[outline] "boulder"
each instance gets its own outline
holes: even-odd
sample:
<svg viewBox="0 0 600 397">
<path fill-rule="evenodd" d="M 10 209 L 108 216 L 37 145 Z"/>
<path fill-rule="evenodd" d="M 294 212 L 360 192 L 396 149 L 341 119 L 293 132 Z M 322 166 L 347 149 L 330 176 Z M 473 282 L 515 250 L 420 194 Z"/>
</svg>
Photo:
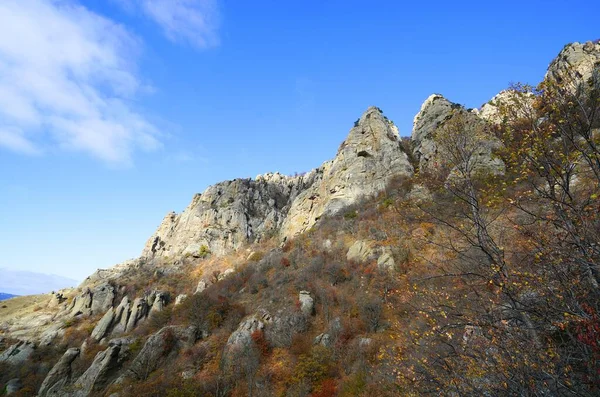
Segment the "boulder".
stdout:
<svg viewBox="0 0 600 397">
<path fill-rule="evenodd" d="M 232 347 L 238 345 L 243 345 L 247 343 L 251 340 L 251 336 L 255 331 L 260 330 L 264 330 L 265 326 L 273 320 L 267 312 L 262 314 L 255 314 L 247 318 L 241 322 L 236 330 L 232 333 L 228 339 L 227 343 L 227 347 Z"/>
<path fill-rule="evenodd" d="M 379 269 L 385 270 L 391 272 L 396 271 L 396 265 L 391 247 L 382 247 L 382 252 L 377 261 L 377 265 Z"/>
<path fill-rule="evenodd" d="M 159 367 L 170 353 L 184 347 L 190 347 L 196 342 L 198 335 L 197 327 L 167 326 L 150 336 L 128 369 L 124 377 L 132 377 L 136 379 L 143 380 L 147 378 L 149 374 Z"/>
<path fill-rule="evenodd" d="M 77 379 L 73 385 L 73 392 L 72 396 L 77 397 L 89 396 L 92 393 L 102 391 L 114 379 L 121 367 L 124 357 L 120 354 L 121 346 L 114 345 L 109 347 L 105 350 L 100 352 L 95 356 L 94 360 L 88 369 Z"/>
<path fill-rule="evenodd" d="M 201 293 L 202 292 L 208 287 L 208 283 L 204 280 L 200 280 L 194 293 L 195 294 Z"/>
<path fill-rule="evenodd" d="M 349 249 L 347 252 L 346 257 L 348 261 L 359 263 L 367 262 L 376 258 L 377 256 L 377 252 L 373 247 L 373 243 L 369 241 L 363 240 L 357 240 Z"/>
<path fill-rule="evenodd" d="M 31 342 L 27 341 L 20 341 L 12 345 L 2 353 L 0 355 L 0 363 L 6 363 L 12 365 L 21 365 L 26 362 L 33 353 L 35 349 L 35 345 Z"/>
<path fill-rule="evenodd" d="M 314 312 L 314 299 L 311 297 L 310 292 L 306 291 L 300 291 L 299 296 L 300 308 L 303 314 L 309 316 L 307 315 L 312 315 Z"/>
<path fill-rule="evenodd" d="M 91 334 L 91 337 L 97 341 L 99 341 L 106 336 L 109 331 L 112 324 L 115 318 L 115 310 L 111 307 L 96 325 Z"/>
<path fill-rule="evenodd" d="M 137 326 L 139 322 L 145 319 L 148 315 L 149 309 L 147 302 L 145 298 L 136 298 L 133 303 L 127 324 L 125 328 L 125 332 L 128 332 L 132 330 Z"/>
<path fill-rule="evenodd" d="M 220 281 L 228 277 L 232 274 L 235 273 L 235 270 L 231 268 L 227 269 L 221 273 L 220 273 L 218 277 L 218 281 Z"/>
<path fill-rule="evenodd" d="M 330 347 L 332 343 L 332 339 L 330 335 L 326 333 L 322 333 L 318 335 L 317 336 L 313 341 L 313 345 L 321 345 L 326 347 Z"/>
<path fill-rule="evenodd" d="M 6 395 L 10 395 L 15 393 L 22 389 L 23 385 L 22 381 L 18 378 L 13 378 L 7 382 L 5 390 L 6 391 Z"/>
<path fill-rule="evenodd" d="M 177 296 L 175 300 L 175 306 L 179 305 L 179 304 L 183 303 L 184 300 L 187 299 L 188 296 L 185 294 L 181 294 Z"/>
<path fill-rule="evenodd" d="M 64 387 L 70 384 L 72 373 L 71 363 L 80 355 L 80 349 L 76 348 L 71 348 L 66 351 L 58 362 L 54 366 L 47 375 L 42 384 L 38 392 L 38 397 L 53 396 L 60 396 Z"/>
</svg>

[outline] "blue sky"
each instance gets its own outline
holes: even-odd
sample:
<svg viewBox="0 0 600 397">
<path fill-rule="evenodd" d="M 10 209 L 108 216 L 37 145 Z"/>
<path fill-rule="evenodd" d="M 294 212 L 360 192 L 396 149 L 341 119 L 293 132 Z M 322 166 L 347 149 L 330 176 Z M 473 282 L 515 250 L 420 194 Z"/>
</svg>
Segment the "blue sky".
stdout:
<svg viewBox="0 0 600 397">
<path fill-rule="evenodd" d="M 600 33 L 592 17 L 600 12 L 597 1 L 553 1 L 455 2 L 345 1 L 117 0 L 1 0 L 0 5 L 0 231 L 0 267 L 57 274 L 81 280 L 97 268 L 105 268 L 139 254 L 145 242 L 169 210 L 183 211 L 193 194 L 218 181 L 276 171 L 288 174 L 306 171 L 332 157 L 353 123 L 369 105 L 379 106 L 399 127 L 402 135 L 410 135 L 413 118 L 425 98 L 434 92 L 470 107 L 478 107 L 513 81 L 538 83 L 551 60 L 567 42 L 599 39 Z"/>
</svg>

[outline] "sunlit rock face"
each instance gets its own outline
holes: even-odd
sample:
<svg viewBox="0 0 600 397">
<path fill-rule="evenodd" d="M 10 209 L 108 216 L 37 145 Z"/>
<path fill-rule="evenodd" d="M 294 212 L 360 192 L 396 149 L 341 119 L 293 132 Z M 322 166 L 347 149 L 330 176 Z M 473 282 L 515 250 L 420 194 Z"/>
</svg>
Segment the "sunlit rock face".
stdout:
<svg viewBox="0 0 600 397">
<path fill-rule="evenodd" d="M 324 215 L 333 214 L 363 198 L 370 197 L 382 191 L 391 178 L 400 175 L 410 176 L 414 172 L 406 154 L 401 150 L 397 127 L 385 117 L 378 108 L 371 107 L 363 114 L 340 147 L 334 159 L 303 175 L 291 177 L 276 173 L 261 175 L 254 179 L 239 179 L 219 183 L 210 187 L 204 192 L 195 196 L 189 206 L 180 214 L 171 213 L 167 215 L 155 233 L 148 241 L 142 253 L 144 258 L 188 256 L 201 256 L 208 252 L 219 255 L 238 248 L 245 244 L 278 235 L 284 238 L 300 233 L 310 228 Z"/>
<path fill-rule="evenodd" d="M 585 43 L 579 43 L 577 42 L 566 45 L 559 54 L 550 64 L 547 72 L 545 76 L 545 80 L 554 81 L 561 81 L 567 78 L 583 81 L 588 81 L 592 75 L 594 71 L 598 69 L 600 60 L 600 41 L 593 42 L 589 41 Z"/>
</svg>

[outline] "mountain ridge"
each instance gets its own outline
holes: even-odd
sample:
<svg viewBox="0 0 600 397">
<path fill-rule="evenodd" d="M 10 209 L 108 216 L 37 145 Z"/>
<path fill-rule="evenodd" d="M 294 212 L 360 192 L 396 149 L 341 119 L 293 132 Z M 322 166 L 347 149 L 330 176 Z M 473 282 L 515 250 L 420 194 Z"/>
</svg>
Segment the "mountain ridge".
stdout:
<svg viewBox="0 0 600 397">
<path fill-rule="evenodd" d="M 369 380 L 372 387 L 397 376 L 400 367 L 409 386 L 428 377 L 417 372 L 422 364 L 426 376 L 431 360 L 404 365 L 405 350 L 428 347 L 418 338 L 441 337 L 436 347 L 467 351 L 459 361 L 484 352 L 479 368 L 489 364 L 493 374 L 505 370 L 490 359 L 502 349 L 488 348 L 483 321 L 494 315 L 489 332 L 507 329 L 515 334 L 523 323 L 523 341 L 533 348 L 539 344 L 528 309 L 534 307 L 540 291 L 533 291 L 528 280 L 519 294 L 510 295 L 528 310 L 499 299 L 507 289 L 501 267 L 485 274 L 490 261 L 504 261 L 505 249 L 488 244 L 486 224 L 477 220 L 471 228 L 463 226 L 480 214 L 467 211 L 457 226 L 444 222 L 443 215 L 453 216 L 462 203 L 477 208 L 469 195 L 458 203 L 443 195 L 464 187 L 455 175 L 472 171 L 493 181 L 510 173 L 511 159 L 504 151 L 517 150 L 494 135 L 458 136 L 468 153 L 469 169 L 448 166 L 452 149 L 444 139 L 455 139 L 444 126 L 458 126 L 464 131 L 492 130 L 503 123 L 503 110 L 517 98 L 527 104 L 531 97 L 508 89 L 477 110 L 466 109 L 436 93 L 426 99 L 415 118 L 410 142 L 402 141 L 394 124 L 376 107 L 369 107 L 356 122 L 332 159 L 304 175 L 286 176 L 276 173 L 220 182 L 195 195 L 185 211 L 168 214 L 147 242 L 139 258 L 93 273 L 76 290 L 65 290 L 41 296 L 26 313 L 0 319 L 0 330 L 9 340 L 0 356 L 0 364 L 22 365 L 33 357 L 36 348 L 59 347 L 48 360 L 53 366 L 36 385 L 39 395 L 75 395 L 151 393 L 163 383 L 180 390 L 189 382 L 216 395 L 224 384 L 242 394 L 242 382 L 235 374 L 246 374 L 247 389 L 269 379 L 291 396 L 321 392 L 336 375 L 341 385 L 366 392 L 364 385 L 371 364 L 378 361 L 383 375 Z M 545 84 L 552 84 L 574 71 L 579 82 L 600 63 L 600 43 L 571 43 L 550 65 Z M 459 240 L 450 240 L 453 255 L 446 259 L 438 251 L 443 233 L 435 221 L 464 237 L 474 230 L 482 246 L 460 247 Z M 477 288 L 470 286 L 471 278 L 445 282 L 458 276 L 445 267 L 457 258 L 477 264 Z M 478 375 L 468 367 L 473 389 L 511 390 L 491 374 Z M 455 299 L 464 299 L 470 310 L 486 310 L 473 320 L 453 314 Z M 422 282 L 440 277 L 441 288 L 416 288 Z M 508 244 L 519 229 L 511 226 L 498 238 Z M 557 333 L 562 323 L 554 319 L 539 332 Z M 427 298 L 442 303 L 430 312 L 420 309 Z M 390 341 L 401 335 L 406 343 L 395 347 Z M 448 200 L 436 208 L 433 194 Z M 454 321 L 444 328 L 432 319 Z M 543 379 L 533 387 L 549 388 Z M 449 296 L 451 288 L 457 288 L 461 295 Z M 454 377 L 447 384 L 458 387 Z M 517 277 L 531 277 L 523 271 Z M 335 370 L 331 360 L 339 360 Z"/>
</svg>

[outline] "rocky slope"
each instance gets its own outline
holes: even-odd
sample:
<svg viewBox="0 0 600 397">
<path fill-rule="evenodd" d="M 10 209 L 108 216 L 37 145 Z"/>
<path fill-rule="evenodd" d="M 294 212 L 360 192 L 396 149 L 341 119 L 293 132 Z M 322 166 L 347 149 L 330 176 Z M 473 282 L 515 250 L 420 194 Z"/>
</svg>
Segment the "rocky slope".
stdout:
<svg viewBox="0 0 600 397">
<path fill-rule="evenodd" d="M 412 153 L 406 153 L 396 127 L 377 107 L 371 107 L 358 119 L 332 160 L 303 175 L 291 177 L 276 173 L 261 175 L 253 179 L 238 179 L 219 183 L 196 195 L 182 214 L 169 213 L 145 245 L 140 258 L 94 273 L 76 290 L 66 290 L 40 297 L 28 310 L 11 311 L 11 315 L 0 315 L 0 365 L 23 365 L 36 354 L 36 349 L 47 348 L 67 338 L 74 328 L 85 334 L 86 342 L 61 351 L 62 357 L 53 362 L 38 390 L 39 396 L 88 395 L 101 392 L 111 385 L 125 384 L 132 380 L 144 380 L 167 359 L 176 359 L 178 349 L 190 349 L 210 334 L 209 321 L 219 322 L 225 314 L 212 312 L 192 325 L 166 325 L 154 332 L 140 345 L 142 324 L 160 322 L 161 314 L 194 298 L 199 310 L 212 298 L 205 291 L 215 284 L 237 277 L 232 269 L 219 268 L 220 272 L 207 272 L 206 257 L 218 258 L 266 241 L 289 242 L 311 229 L 318 229 L 320 220 L 344 213 L 348 207 L 358 204 L 383 192 L 394 178 L 409 179 L 417 172 L 434 172 L 445 160 L 436 143 L 436 131 L 459 113 L 470 124 L 500 123 L 498 108 L 514 100 L 511 91 L 504 91 L 479 110 L 468 110 L 436 93 L 426 99 L 415 118 L 411 139 Z M 291 343 L 295 334 L 306 331 L 314 313 L 317 300 L 315 293 L 304 289 L 309 282 L 300 278 L 278 281 L 266 306 L 282 306 L 269 312 L 262 307 L 236 320 L 231 333 L 225 335 L 221 353 L 224 361 L 233 352 L 245 349 L 250 342 L 264 333 L 283 345 Z M 313 244 L 327 251 L 342 250 L 348 263 L 372 263 L 389 274 L 396 272 L 400 246 L 388 246 L 389 234 L 381 233 L 369 240 L 333 242 L 329 239 Z M 546 78 L 555 79 L 574 70 L 579 78 L 588 78 L 600 59 L 600 43 L 575 43 L 566 47 L 550 65 Z M 189 294 L 176 297 L 153 286 L 144 290 L 132 288 L 134 280 L 146 277 L 148 286 L 170 276 L 181 276 L 188 285 Z M 491 138 L 480 146 L 476 159 L 487 171 L 498 174 L 504 172 L 504 163 L 493 155 L 500 142 Z M 289 268 L 290 260 L 284 257 L 281 249 L 274 249 L 264 257 L 244 254 L 246 261 L 267 272 L 273 263 Z M 330 346 L 343 327 L 338 317 L 320 326 L 324 329 L 315 340 L 314 345 Z M 320 270 L 320 276 L 331 281 L 331 287 L 348 275 L 331 266 Z M 299 287 L 293 302 L 279 302 L 276 294 L 287 288 Z M 200 268 L 199 272 L 181 275 L 185 264 L 191 261 Z M 88 342 L 100 350 L 83 362 Z M 361 337 L 356 343 L 362 350 L 371 343 L 371 339 Z M 319 294 L 319 305 L 329 298 Z M 427 233 L 420 226 L 414 234 Z M 319 268 L 319 264 L 312 263 L 309 267 Z M 291 310 L 295 301 L 298 311 Z"/>
</svg>

